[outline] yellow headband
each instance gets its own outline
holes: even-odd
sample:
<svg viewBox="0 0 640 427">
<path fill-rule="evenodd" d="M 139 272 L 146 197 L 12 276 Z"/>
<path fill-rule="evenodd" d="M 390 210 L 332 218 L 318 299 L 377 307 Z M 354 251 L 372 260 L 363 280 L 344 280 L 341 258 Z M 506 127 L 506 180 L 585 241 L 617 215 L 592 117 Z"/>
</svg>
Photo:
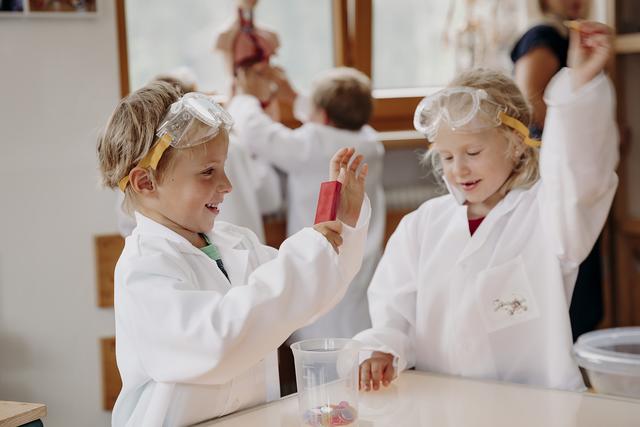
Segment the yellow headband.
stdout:
<svg viewBox="0 0 640 427">
<path fill-rule="evenodd" d="M 524 137 L 524 143 L 529 146 L 535 148 L 539 148 L 541 145 L 541 141 L 530 138 L 530 133 L 528 128 L 520 121 L 506 114 L 506 113 L 502 111 L 499 113 L 499 117 L 502 123 L 511 128 L 515 130 L 519 133 Z"/>
<path fill-rule="evenodd" d="M 170 145 L 173 138 L 171 134 L 165 133 L 152 147 L 149 152 L 145 155 L 135 167 L 140 167 L 144 168 L 151 167 L 151 169 L 156 170 L 158 164 L 163 154 Z M 118 186 L 123 193 L 129 181 L 129 174 L 128 174 L 118 182 Z"/>
</svg>

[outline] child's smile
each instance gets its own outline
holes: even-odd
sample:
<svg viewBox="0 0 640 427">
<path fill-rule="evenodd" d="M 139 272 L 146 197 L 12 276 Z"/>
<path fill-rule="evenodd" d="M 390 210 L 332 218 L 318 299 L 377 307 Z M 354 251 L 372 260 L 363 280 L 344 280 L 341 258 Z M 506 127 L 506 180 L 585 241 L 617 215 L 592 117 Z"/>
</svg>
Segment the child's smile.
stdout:
<svg viewBox="0 0 640 427">
<path fill-rule="evenodd" d="M 209 203 L 205 204 L 205 207 L 215 215 L 219 214 L 219 210 L 218 205 L 220 203 Z"/>
<path fill-rule="evenodd" d="M 197 234 L 212 231 L 215 219 L 220 211 L 220 206 L 226 194 L 230 192 L 232 188 L 224 169 L 228 148 L 228 136 L 227 132 L 222 132 L 209 141 L 191 148 L 180 149 L 175 153 L 174 160 L 162 182 L 158 183 L 155 198 L 153 219 L 161 223 L 189 240 L 196 245 L 202 241 Z"/>
<path fill-rule="evenodd" d="M 463 182 L 459 183 L 459 185 L 465 192 L 469 192 L 476 188 L 480 182 L 481 180 L 479 179 L 475 180 Z"/>
<path fill-rule="evenodd" d="M 447 181 L 462 191 L 466 200 L 470 217 L 484 216 L 505 196 L 499 191 L 514 169 L 513 156 L 509 155 L 508 141 L 498 128 L 476 133 L 459 133 L 442 126 L 436 138 L 434 148 L 439 153 L 443 171 Z"/>
</svg>

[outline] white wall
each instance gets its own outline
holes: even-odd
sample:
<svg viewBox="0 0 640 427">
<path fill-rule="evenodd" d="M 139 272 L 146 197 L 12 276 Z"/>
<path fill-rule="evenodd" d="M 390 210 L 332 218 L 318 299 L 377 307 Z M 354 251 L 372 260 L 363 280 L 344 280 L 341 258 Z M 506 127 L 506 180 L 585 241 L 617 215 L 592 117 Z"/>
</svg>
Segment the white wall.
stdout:
<svg viewBox="0 0 640 427">
<path fill-rule="evenodd" d="M 110 424 L 110 413 L 102 410 L 99 338 L 114 334 L 113 309 L 97 309 L 93 235 L 115 232 L 114 194 L 98 187 L 95 148 L 96 136 L 119 97 L 117 49 L 113 1 L 98 1 L 99 13 L 96 18 L 0 18 L 0 273 L 0 399 L 47 403 L 49 413 L 45 426 L 104 426 Z"/>
</svg>

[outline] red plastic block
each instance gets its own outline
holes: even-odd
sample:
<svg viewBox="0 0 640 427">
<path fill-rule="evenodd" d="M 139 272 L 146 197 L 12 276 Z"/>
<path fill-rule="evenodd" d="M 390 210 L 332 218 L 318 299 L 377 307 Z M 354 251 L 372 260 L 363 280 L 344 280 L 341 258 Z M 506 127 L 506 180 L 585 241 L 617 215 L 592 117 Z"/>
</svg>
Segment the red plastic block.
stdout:
<svg viewBox="0 0 640 427">
<path fill-rule="evenodd" d="M 336 220 L 336 218 L 340 200 L 341 183 L 337 181 L 328 181 L 321 184 L 316 213 L 314 224 L 321 222 Z"/>
</svg>

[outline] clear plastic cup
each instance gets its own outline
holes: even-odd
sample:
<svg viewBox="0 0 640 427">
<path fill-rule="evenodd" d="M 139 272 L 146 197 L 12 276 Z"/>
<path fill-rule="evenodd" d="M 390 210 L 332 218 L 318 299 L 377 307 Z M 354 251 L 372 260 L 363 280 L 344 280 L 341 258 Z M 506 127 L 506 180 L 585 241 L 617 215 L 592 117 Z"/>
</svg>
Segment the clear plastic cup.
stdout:
<svg viewBox="0 0 640 427">
<path fill-rule="evenodd" d="M 303 426 L 356 426 L 358 422 L 358 384 L 359 352 L 362 348 L 359 342 L 349 339 L 325 338 L 300 341 L 291 345 L 294 356 L 298 394 L 299 411 Z"/>
</svg>

